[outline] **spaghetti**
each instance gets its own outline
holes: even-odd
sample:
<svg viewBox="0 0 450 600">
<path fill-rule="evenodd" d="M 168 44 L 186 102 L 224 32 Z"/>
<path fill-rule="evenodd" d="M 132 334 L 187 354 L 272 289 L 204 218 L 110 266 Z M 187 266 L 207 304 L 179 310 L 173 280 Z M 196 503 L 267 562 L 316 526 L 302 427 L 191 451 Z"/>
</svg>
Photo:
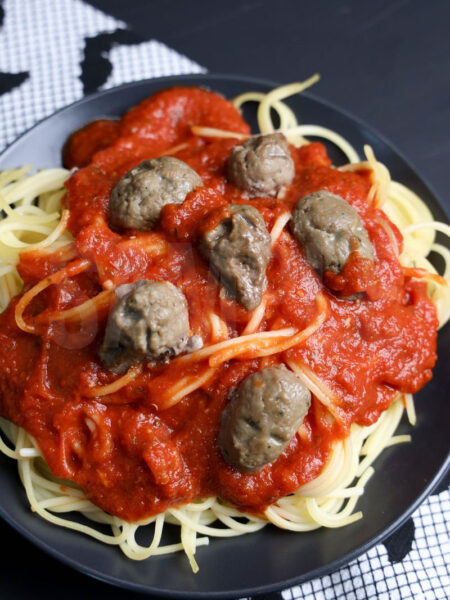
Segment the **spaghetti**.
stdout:
<svg viewBox="0 0 450 600">
<path fill-rule="evenodd" d="M 16 268 L 20 253 L 28 250 L 49 248 L 51 245 L 52 250 L 71 241 L 71 236 L 66 232 L 68 212 L 61 219 L 60 202 L 65 192 L 63 186 L 70 172 L 64 169 L 48 169 L 34 175 L 27 175 L 31 167 L 25 167 L 18 169 L 11 169 L 0 174 L 0 209 L 5 214 L 0 223 L 0 313 L 7 307 L 12 297 L 19 293 L 22 283 Z"/>
<path fill-rule="evenodd" d="M 450 316 L 450 252 L 434 239 L 436 230 L 448 235 L 450 227 L 434 221 L 426 206 L 412 191 L 390 179 L 388 171 L 365 146 L 366 162 L 341 135 L 317 125 L 301 125 L 283 99 L 314 84 L 317 75 L 304 82 L 281 87 L 267 94 L 247 92 L 230 103 L 205 91 L 177 89 L 163 92 L 163 105 L 181 93 L 186 101 L 185 121 L 175 130 L 160 119 L 159 95 L 128 112 L 122 121 L 123 135 L 132 135 L 152 110 L 163 137 L 149 135 L 122 148 L 119 140 L 91 157 L 91 164 L 74 174 L 63 189 L 70 172 L 55 168 L 28 176 L 28 167 L 0 173 L 0 201 L 4 216 L 0 223 L 0 309 L 4 311 L 0 335 L 16 339 L 19 365 L 37 364 L 33 386 L 45 391 L 53 425 L 52 433 L 35 430 L 27 419 L 4 408 L 0 426 L 6 441 L 0 438 L 0 450 L 16 462 L 32 510 L 52 523 L 87 534 L 104 543 L 119 546 L 127 557 L 138 560 L 184 549 L 194 571 L 198 570 L 194 552 L 212 537 L 236 536 L 259 530 L 268 523 L 298 532 L 347 525 L 363 516 L 353 509 L 373 471 L 372 463 L 385 447 L 410 440 L 394 434 L 405 410 L 411 424 L 416 421 L 412 396 L 401 388 L 419 389 L 429 377 L 433 359 L 433 328 L 436 310 L 441 327 Z M 301 256 L 287 228 L 292 212 L 293 194 L 306 194 L 318 188 L 343 190 L 369 223 L 385 293 L 393 298 L 401 287 L 411 297 L 410 308 L 382 301 L 376 289 L 371 293 L 393 320 L 411 319 L 429 352 L 406 383 L 388 369 L 373 349 L 381 336 L 371 320 L 370 307 L 362 306 L 359 317 L 365 338 L 357 340 L 359 353 L 352 371 L 363 369 L 369 380 L 377 368 L 385 368 L 388 386 L 374 388 L 380 418 L 371 423 L 356 421 L 368 400 L 360 397 L 349 412 L 349 398 L 357 398 L 345 344 L 355 343 L 357 327 L 350 307 L 330 295 Z M 257 102 L 260 133 L 283 132 L 293 147 L 297 173 L 295 187 L 281 198 L 254 201 L 270 227 L 273 260 L 268 272 L 269 285 L 258 308 L 249 313 L 222 296 L 187 241 L 195 240 L 194 221 L 222 202 L 224 163 L 234 145 L 249 137 L 248 128 L 235 109 L 247 101 Z M 222 463 L 214 444 L 217 421 L 229 390 L 248 373 L 283 361 L 314 394 L 310 413 L 285 453 L 296 469 L 291 475 L 298 485 L 286 488 L 284 455 L 267 468 L 278 487 L 269 490 L 257 475 L 238 475 Z M 163 365 L 139 363 L 118 378 L 98 366 L 94 343 L 119 285 L 142 278 L 162 278 L 168 274 L 184 290 L 190 306 L 192 332 L 204 339 L 204 346 Z M 145 158 L 172 154 L 190 163 L 210 186 L 207 191 L 194 192 L 180 209 L 163 215 L 162 231 L 119 236 L 108 228 L 105 217 L 111 182 L 100 177 L 102 170 L 122 174 Z M 350 164 L 333 169 L 321 144 L 307 142 L 308 136 L 321 137 L 339 146 Z M 119 478 L 131 471 L 131 480 L 147 493 L 123 505 Z M 207 487 L 191 477 L 185 461 L 201 470 L 214 463 L 213 486 Z M 163 531 L 166 523 L 180 526 L 180 544 L 163 545 Z M 64 374 L 64 389 L 76 402 L 59 401 L 62 361 L 70 361 L 70 372 Z M 426 256 L 432 251 L 441 255 L 446 265 L 442 277 L 438 275 Z M 88 520 L 82 524 L 60 516 L 75 510 Z M 403 353 L 412 347 L 406 332 L 397 336 Z M 112 534 L 101 533 L 94 523 L 110 525 Z M 37 336 L 47 341 L 40 349 L 29 341 Z M 137 542 L 136 534 L 143 527 L 148 543 Z M 7 368 L 6 359 L 0 366 L 0 386 Z M 311 456 L 319 467 L 305 469 Z M 427 321 L 421 326 L 415 305 Z M 278 115 L 278 130 L 272 119 L 272 110 Z M 104 468 L 118 460 L 113 473 Z M 210 112 L 201 112 L 206 97 Z M 318 431 L 324 443 L 315 446 Z"/>
</svg>

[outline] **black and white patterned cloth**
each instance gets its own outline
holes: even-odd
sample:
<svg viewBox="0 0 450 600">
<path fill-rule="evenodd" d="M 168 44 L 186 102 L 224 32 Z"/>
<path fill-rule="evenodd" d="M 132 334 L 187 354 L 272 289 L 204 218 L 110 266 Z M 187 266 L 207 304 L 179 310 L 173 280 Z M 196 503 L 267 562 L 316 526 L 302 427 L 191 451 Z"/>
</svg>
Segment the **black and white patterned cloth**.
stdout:
<svg viewBox="0 0 450 600">
<path fill-rule="evenodd" d="M 0 0 L 0 151 L 37 121 L 90 92 L 110 88 L 123 83 L 158 76 L 206 72 L 203 67 L 164 44 L 154 39 L 145 40 L 138 37 L 122 22 L 79 0 Z M 377 598 L 381 600 L 409 599 L 422 600 L 446 599 L 450 597 L 450 535 L 450 495 L 447 480 L 413 515 L 402 528 L 387 540 L 337 572 L 282 592 L 265 595 L 266 600 L 312 600 Z"/>
</svg>

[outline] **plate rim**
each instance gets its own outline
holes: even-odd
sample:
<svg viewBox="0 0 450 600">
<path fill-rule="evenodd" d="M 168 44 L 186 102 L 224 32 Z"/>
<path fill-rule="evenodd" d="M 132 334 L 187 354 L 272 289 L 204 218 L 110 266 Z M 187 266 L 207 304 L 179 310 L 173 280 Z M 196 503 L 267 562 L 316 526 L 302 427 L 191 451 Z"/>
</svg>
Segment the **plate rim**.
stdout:
<svg viewBox="0 0 450 600">
<path fill-rule="evenodd" d="M 446 459 L 423 491 L 405 511 L 387 527 L 362 545 L 337 559 L 304 574 L 270 584 L 248 588 L 243 588 L 225 591 L 197 592 L 174 590 L 170 591 L 138 583 L 126 581 L 114 576 L 105 575 L 54 548 L 40 537 L 31 532 L 19 521 L 7 513 L 0 503 L 0 516 L 16 531 L 29 541 L 55 559 L 75 570 L 102 582 L 124 589 L 148 595 L 158 595 L 163 598 L 183 599 L 210 598 L 216 600 L 222 600 L 282 590 L 331 573 L 365 553 L 391 535 L 403 525 L 439 484 L 450 469 L 450 450 Z M 161 83 L 161 90 L 166 82 L 168 87 L 194 79 L 205 81 L 205 87 L 210 87 L 207 82 L 228 81 L 266 86 L 274 88 L 282 84 L 263 78 L 227 73 L 193 73 L 150 78 L 129 82 L 85 96 L 63 107 L 39 120 L 9 143 L 0 154 L 0 164 L 14 147 L 42 124 L 76 107 L 121 91 L 121 90 Z M 449 220 L 450 210 L 431 184 L 407 157 L 383 134 L 364 120 L 330 101 L 307 91 L 301 95 L 344 116 L 373 134 L 394 152 L 414 173 L 437 203 L 445 216 Z"/>
</svg>

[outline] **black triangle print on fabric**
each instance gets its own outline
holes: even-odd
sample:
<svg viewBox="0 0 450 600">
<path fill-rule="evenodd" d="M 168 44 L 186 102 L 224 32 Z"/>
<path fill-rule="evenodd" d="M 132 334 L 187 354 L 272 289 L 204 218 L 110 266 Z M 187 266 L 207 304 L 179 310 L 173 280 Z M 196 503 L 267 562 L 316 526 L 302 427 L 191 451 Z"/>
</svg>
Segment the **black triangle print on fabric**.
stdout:
<svg viewBox="0 0 450 600">
<path fill-rule="evenodd" d="M 128 29 L 118 29 L 111 33 L 101 33 L 93 37 L 89 37 L 85 38 L 84 57 L 80 65 L 82 70 L 81 77 L 84 94 L 92 93 L 98 90 L 107 80 L 113 68 L 108 56 L 109 51 L 117 44 L 130 45 L 140 43 L 144 40 Z"/>
<path fill-rule="evenodd" d="M 6 73 L 0 72 L 0 95 L 1 95 L 9 91 L 23 83 L 29 76 L 29 72 L 10 73 Z M 2 1 L 0 0 L 0 27 L 3 25 L 5 14 Z"/>
<path fill-rule="evenodd" d="M 415 535 L 415 527 L 413 519 L 411 518 L 406 521 L 404 525 L 386 539 L 383 543 L 388 553 L 389 562 L 394 563 L 401 562 L 411 550 Z"/>
<path fill-rule="evenodd" d="M 29 72 L 9 73 L 4 73 L 0 72 L 0 95 L 5 93 L 22 84 L 29 76 Z"/>
</svg>

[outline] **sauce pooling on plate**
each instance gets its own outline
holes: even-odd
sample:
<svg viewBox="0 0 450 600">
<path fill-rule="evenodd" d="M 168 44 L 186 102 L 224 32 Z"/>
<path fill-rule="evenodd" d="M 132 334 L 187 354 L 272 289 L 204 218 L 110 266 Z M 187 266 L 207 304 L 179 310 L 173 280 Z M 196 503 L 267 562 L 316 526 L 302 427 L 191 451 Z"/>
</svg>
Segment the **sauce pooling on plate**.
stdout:
<svg viewBox="0 0 450 600">
<path fill-rule="evenodd" d="M 316 142 L 300 148 L 287 147 L 296 172 L 279 183 L 284 188 L 257 191 L 253 173 L 251 192 L 228 179 L 229 162 L 238 139 L 206 139 L 192 134 L 192 125 L 219 128 L 248 136 L 250 129 L 233 106 L 218 95 L 198 88 L 173 88 L 156 94 L 131 110 L 111 128 L 108 147 L 99 141 L 100 126 L 91 125 L 72 136 L 65 155 L 66 164 L 81 167 L 68 179 L 66 204 L 70 212 L 69 228 L 75 238 L 76 255 L 90 267 L 47 288 L 33 300 L 23 316 L 39 328 L 39 336 L 20 331 L 13 314 L 17 299 L 0 318 L 0 413 L 34 435 L 54 475 L 75 480 L 94 503 L 110 513 L 134 521 L 197 498 L 216 495 L 248 511 L 261 512 L 269 504 L 319 475 L 334 441 L 347 435 L 352 421 L 364 425 L 373 423 L 399 392 L 415 392 L 429 380 L 434 366 L 437 322 L 435 307 L 427 296 L 426 283 L 407 276 L 400 265 L 388 235 L 376 220 L 383 213 L 366 201 L 371 184 L 369 171 L 341 172 L 332 167 L 324 147 Z M 141 281 L 166 282 L 176 287 L 187 303 L 188 319 L 181 338 L 201 339 L 204 347 L 217 342 L 210 315 L 219 315 L 225 325 L 223 336 L 230 338 L 242 335 L 253 313 L 246 306 L 201 251 L 201 240 L 231 216 L 231 207 L 248 206 L 258 212 L 270 233 L 276 219 L 316 192 L 335 194 L 356 211 L 370 242 L 373 257 L 361 261 L 355 245 L 338 272 L 316 270 L 310 263 L 307 240 L 293 236 L 287 227 L 272 247 L 260 290 L 266 310 L 259 330 L 304 330 L 317 316 L 317 297 L 323 298 L 327 308 L 324 323 L 301 345 L 256 359 L 251 352 L 222 361 L 195 360 L 196 350 L 188 346 L 163 358 L 145 353 L 125 387 L 97 397 L 93 391 L 115 382 L 118 376 L 101 357 L 107 323 L 121 286 Z M 218 442 L 222 416 L 237 389 L 254 374 L 296 360 L 315 373 L 337 399 L 334 416 L 313 395 L 299 435 L 294 433 L 281 454 L 249 474 L 226 462 Z M 137 227 L 133 221 L 111 226 L 111 194 L 122 178 L 144 162 L 170 154 L 196 173 L 183 201 L 163 203 L 150 231 Z M 31 251 L 23 254 L 18 268 L 28 288 L 67 264 L 48 254 Z M 110 289 L 110 304 L 100 306 L 95 316 L 79 322 L 45 317 L 81 304 Z M 179 385 L 202 377 L 203 385 L 172 405 Z M 391 223 L 399 247 L 402 237 Z"/>
</svg>

